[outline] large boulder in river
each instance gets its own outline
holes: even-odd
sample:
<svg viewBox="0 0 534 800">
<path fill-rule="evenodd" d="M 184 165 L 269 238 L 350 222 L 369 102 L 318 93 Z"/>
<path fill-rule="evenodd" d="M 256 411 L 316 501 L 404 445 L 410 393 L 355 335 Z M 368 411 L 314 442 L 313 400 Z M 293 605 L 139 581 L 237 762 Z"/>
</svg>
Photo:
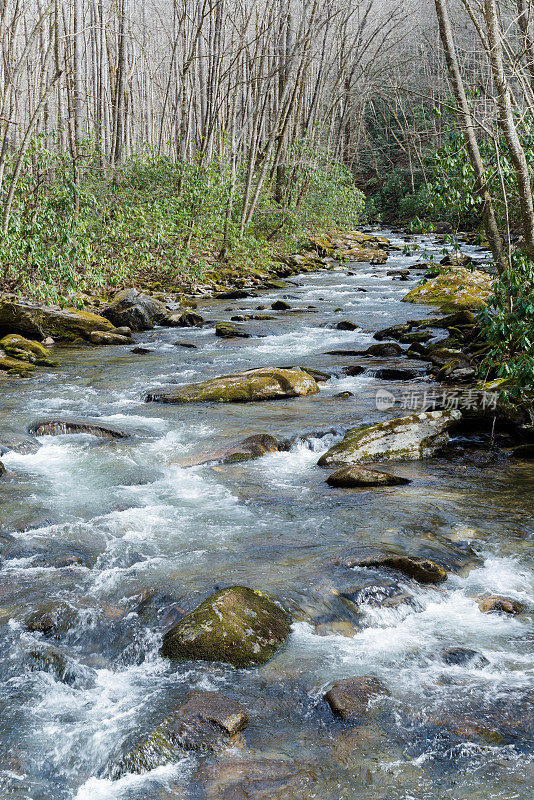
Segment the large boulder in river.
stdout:
<svg viewBox="0 0 534 800">
<path fill-rule="evenodd" d="M 311 394 L 318 392 L 317 382 L 307 373 L 300 369 L 287 369 L 272 367 L 267 367 L 219 377 L 196 384 L 190 385 L 167 392 L 150 392 L 145 398 L 147 402 L 151 401 L 168 403 L 225 402 L 247 402 L 289 398 Z"/>
<path fill-rule="evenodd" d="M 453 266 L 446 268 L 436 276 L 425 280 L 413 289 L 403 298 L 404 302 L 429 304 L 447 308 L 462 308 L 469 309 L 482 307 L 491 294 L 494 278 L 487 273 L 479 270 Z"/>
<path fill-rule="evenodd" d="M 44 306 L 15 299 L 10 296 L 0 296 L 0 333 L 15 333 L 41 340 L 50 335 L 53 339 L 72 340 L 78 338 L 88 338 L 93 331 L 114 331 L 114 327 L 108 319 L 90 312 L 67 308 L 63 309 Z"/>
<path fill-rule="evenodd" d="M 340 467 L 346 465 L 383 460 L 389 461 L 416 460 L 432 456 L 448 442 L 448 429 L 461 418 L 461 413 L 455 410 L 423 412 L 349 430 L 342 441 L 330 448 L 318 461 L 320 467 Z"/>
<path fill-rule="evenodd" d="M 161 652 L 164 657 L 181 660 L 196 659 L 227 662 L 237 667 L 243 667 L 267 662 L 290 634 L 290 620 L 286 612 L 265 595 L 255 590 L 241 586 L 232 586 L 216 592 L 185 617 L 164 636 Z"/>
<path fill-rule="evenodd" d="M 133 288 L 121 290 L 114 298 L 112 302 L 102 311 L 103 316 L 112 322 L 117 327 L 127 326 L 133 331 L 139 331 L 151 329 L 154 325 L 165 317 L 167 313 L 167 308 L 163 303 Z"/>
<path fill-rule="evenodd" d="M 266 433 L 261 433 L 252 435 L 239 442 L 218 450 L 214 450 L 190 457 L 180 462 L 183 467 L 195 466 L 221 460 L 222 463 L 237 463 L 250 460 L 255 459 L 271 452 L 277 452 L 283 444 L 277 440 L 274 436 Z"/>
</svg>

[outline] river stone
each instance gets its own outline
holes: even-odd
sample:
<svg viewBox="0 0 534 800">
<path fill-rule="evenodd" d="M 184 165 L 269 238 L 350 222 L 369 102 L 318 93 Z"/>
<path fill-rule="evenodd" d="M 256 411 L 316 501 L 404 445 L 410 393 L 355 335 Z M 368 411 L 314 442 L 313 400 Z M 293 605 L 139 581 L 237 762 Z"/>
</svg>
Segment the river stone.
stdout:
<svg viewBox="0 0 534 800">
<path fill-rule="evenodd" d="M 488 597 L 480 598 L 478 601 L 480 610 L 484 613 L 491 613 L 500 612 L 512 615 L 522 614 L 526 608 L 523 604 L 511 598 L 499 596 L 490 596 Z"/>
<path fill-rule="evenodd" d="M 340 597 L 353 603 L 357 606 L 383 607 L 390 608 L 395 608 L 404 603 L 415 606 L 413 596 L 408 593 L 396 583 L 390 584 L 372 584 L 368 586 L 349 589 L 339 593 Z"/>
<path fill-rule="evenodd" d="M 110 771 L 110 777 L 116 779 L 125 773 L 142 773 L 176 760 L 179 755 L 179 749 L 208 752 L 219 752 L 229 745 L 233 737 L 248 723 L 248 715 L 244 706 L 214 691 L 193 691 L 185 702 L 175 710 L 173 714 L 153 730 L 146 740 L 137 743 Z"/>
<path fill-rule="evenodd" d="M 357 329 L 361 327 L 351 321 L 347 320 L 343 320 L 335 324 L 335 328 L 339 330 L 345 330 L 352 331 Z"/>
<path fill-rule="evenodd" d="M 0 429 L 0 456 L 10 451 L 22 454 L 31 454 L 37 452 L 42 445 L 34 436 L 26 433 L 16 432 L 4 429 Z"/>
<path fill-rule="evenodd" d="M 388 343 L 371 345 L 365 352 L 368 356 L 387 357 L 396 356 L 401 355 L 403 351 L 400 345 L 394 342 L 390 342 Z"/>
<path fill-rule="evenodd" d="M 410 331 L 413 327 L 411 323 L 405 323 L 389 327 L 385 329 L 379 331 L 374 334 L 373 338 L 379 341 L 387 339 L 397 339 L 406 334 Z"/>
<path fill-rule="evenodd" d="M 220 377 L 166 392 L 150 392 L 144 400 L 148 401 L 171 403 L 222 402 L 249 402 L 289 398 L 317 393 L 319 391 L 316 381 L 307 373 L 299 369 L 288 370 L 274 367 L 266 367 Z"/>
<path fill-rule="evenodd" d="M 181 660 L 196 659 L 226 662 L 238 667 L 264 663 L 270 659 L 290 633 L 290 620 L 287 614 L 267 596 L 255 590 L 240 586 L 232 586 L 219 591 L 205 600 L 200 606 L 186 616 L 164 636 L 161 652 L 164 657 Z"/>
<path fill-rule="evenodd" d="M 340 467 L 348 464 L 361 463 L 379 460 L 395 461 L 400 460 L 416 460 L 432 456 L 448 442 L 447 430 L 461 418 L 461 412 L 454 410 L 416 413 L 408 416 L 349 430 L 342 441 L 331 448 L 319 458 L 318 465 L 324 467 Z"/>
<path fill-rule="evenodd" d="M 249 436 L 237 444 L 223 449 L 202 454 L 180 462 L 182 466 L 186 467 L 199 465 L 215 461 L 220 461 L 224 463 L 236 463 L 254 459 L 270 452 L 278 452 L 280 445 L 279 441 L 270 434 L 262 433 Z"/>
<path fill-rule="evenodd" d="M 0 476 L 4 475 L 6 471 L 5 465 L 0 461 Z"/>
<path fill-rule="evenodd" d="M 324 698 L 328 703 L 333 712 L 344 719 L 352 721 L 360 720 L 367 713 L 369 705 L 376 698 L 389 695 L 388 691 L 378 679 L 372 676 L 362 676 L 347 679 L 336 682 L 332 688 L 325 694 Z"/>
<path fill-rule="evenodd" d="M 283 300 L 277 300 L 271 304 L 271 309 L 274 310 L 287 310 L 291 308 L 290 304 Z"/>
<path fill-rule="evenodd" d="M 451 251 L 441 259 L 440 264 L 443 265 L 459 267 L 464 267 L 472 263 L 473 263 L 473 258 L 467 254 L 466 254 L 458 250 L 456 251 Z"/>
<path fill-rule="evenodd" d="M 25 623 L 27 630 L 36 633 L 40 633 L 46 636 L 57 636 L 65 633 L 76 624 L 79 618 L 75 609 L 67 603 L 62 601 L 50 601 L 45 603 L 33 612 L 26 616 Z"/>
<path fill-rule="evenodd" d="M 534 460 L 534 444 L 525 444 L 521 445 L 513 450 L 512 454 L 514 458 L 525 460 Z"/>
<path fill-rule="evenodd" d="M 395 381 L 400 380 L 413 380 L 421 375 L 417 371 L 408 369 L 386 368 L 375 370 L 374 377 L 381 380 L 391 380 Z"/>
<path fill-rule="evenodd" d="M 405 485 L 411 482 L 409 479 L 370 469 L 357 465 L 351 465 L 337 470 L 328 477 L 326 481 L 332 487 L 346 488 Z"/>
<path fill-rule="evenodd" d="M 166 315 L 167 311 L 166 306 L 159 301 L 133 288 L 128 288 L 117 293 L 110 304 L 102 310 L 102 315 L 118 327 L 128 326 L 132 331 L 140 331 L 150 329 Z"/>
<path fill-rule="evenodd" d="M 367 568 L 378 568 L 382 567 L 399 572 L 423 584 L 440 584 L 447 580 L 447 572 L 443 567 L 428 559 L 417 558 L 408 556 L 386 555 L 385 556 L 361 558 L 355 559 L 350 559 L 344 562 L 350 568 L 358 567 Z"/>
<path fill-rule="evenodd" d="M 366 371 L 364 366 L 359 365 L 355 365 L 351 366 L 345 367 L 343 369 L 344 374 L 351 377 L 355 377 L 361 375 Z"/>
<path fill-rule="evenodd" d="M 131 344 L 131 337 L 122 335 L 115 332 L 93 331 L 89 333 L 88 339 L 91 343 L 97 345 L 122 345 Z"/>
<path fill-rule="evenodd" d="M 423 281 L 402 298 L 403 302 L 422 303 L 439 306 L 445 308 L 475 309 L 484 306 L 487 300 L 492 295 L 494 278 L 487 273 L 479 270 L 451 266 L 435 276 Z"/>
<path fill-rule="evenodd" d="M 200 315 L 196 313 L 188 311 L 189 312 L 175 312 L 166 314 L 160 321 L 160 324 L 164 326 L 175 327 L 196 327 L 204 325 L 204 318 Z"/>
<path fill-rule="evenodd" d="M 87 339 L 90 333 L 94 331 L 114 331 L 114 327 L 108 319 L 90 312 L 73 309 L 62 309 L 43 306 L 33 303 L 13 299 L 5 296 L 0 296 L 0 332 L 15 333 L 41 340 L 48 336 L 56 339 L 73 340 L 80 337 Z"/>
<path fill-rule="evenodd" d="M 442 652 L 442 658 L 445 663 L 449 665 L 458 666 L 470 665 L 476 667 L 482 667 L 487 665 L 490 663 L 488 659 L 476 651 L 468 648 L 460 647 L 453 648 L 448 648 Z"/>
<path fill-rule="evenodd" d="M 215 335 L 222 338 L 250 338 L 250 333 L 248 332 L 238 324 L 233 324 L 235 323 L 222 321 L 216 323 Z"/>
<path fill-rule="evenodd" d="M 98 420 L 84 419 L 76 419 L 45 419 L 34 422 L 28 427 L 28 432 L 36 436 L 53 435 L 76 434 L 83 433 L 106 439 L 125 438 L 130 437 L 129 433 L 113 425 L 102 425 Z"/>
<path fill-rule="evenodd" d="M 0 355 L 0 370 L 19 375 L 24 377 L 31 373 L 35 369 L 34 365 L 24 361 L 10 357 Z"/>
<path fill-rule="evenodd" d="M 57 366 L 56 362 L 52 360 L 50 351 L 41 344 L 35 341 L 31 341 L 17 334 L 9 334 L 0 340 L 0 347 L 8 357 L 30 362 L 29 363 L 47 366 Z"/>
</svg>

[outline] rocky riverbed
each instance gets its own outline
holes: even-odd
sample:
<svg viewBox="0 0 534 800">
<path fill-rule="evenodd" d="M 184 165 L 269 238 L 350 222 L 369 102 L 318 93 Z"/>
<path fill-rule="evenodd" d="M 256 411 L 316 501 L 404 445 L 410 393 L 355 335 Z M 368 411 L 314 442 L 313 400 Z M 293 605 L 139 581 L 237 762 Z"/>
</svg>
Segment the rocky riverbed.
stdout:
<svg viewBox="0 0 534 800">
<path fill-rule="evenodd" d="M 470 368 L 477 341 L 468 315 L 447 317 L 416 289 L 429 257 L 442 258 L 440 239 L 384 233 L 363 251 L 340 234 L 334 248 L 346 263 L 332 261 L 331 241 L 316 242 L 317 270 L 284 276 L 283 283 L 219 290 L 190 309 L 153 305 L 130 314 L 132 295 L 121 297 L 102 322 L 25 359 L 20 340 L 9 339 L 6 356 L 35 367 L 27 371 L 10 367 L 2 381 L 0 505 L 2 662 L 3 669 L 0 797 L 30 800 L 235 800 L 293 800 L 524 799 L 530 797 L 533 721 L 531 616 L 534 605 L 530 553 L 534 480 L 529 419 L 501 412 L 491 386 L 474 388 Z M 465 285 L 464 267 L 453 255 L 452 274 Z M 483 263 L 485 252 L 465 245 L 463 251 Z M 486 291 L 488 278 L 474 276 L 472 289 Z"/>
</svg>

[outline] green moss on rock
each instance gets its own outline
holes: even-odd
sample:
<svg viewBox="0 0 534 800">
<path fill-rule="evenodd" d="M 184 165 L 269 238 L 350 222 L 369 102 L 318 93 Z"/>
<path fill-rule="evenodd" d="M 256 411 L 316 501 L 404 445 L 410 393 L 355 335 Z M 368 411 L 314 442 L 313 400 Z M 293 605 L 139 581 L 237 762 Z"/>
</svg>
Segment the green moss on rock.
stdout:
<svg viewBox="0 0 534 800">
<path fill-rule="evenodd" d="M 197 608 L 185 617 L 164 636 L 161 652 L 164 657 L 181 660 L 194 659 L 225 662 L 240 667 L 264 663 L 270 659 L 290 633 L 290 620 L 287 614 L 267 596 L 247 587 L 233 586 L 222 590 L 209 597 Z"/>
<path fill-rule="evenodd" d="M 493 276 L 479 270 L 470 270 L 463 267 L 451 267 L 424 281 L 414 288 L 403 298 L 404 302 L 429 304 L 446 308 L 475 309 L 483 306 L 492 293 Z"/>
</svg>

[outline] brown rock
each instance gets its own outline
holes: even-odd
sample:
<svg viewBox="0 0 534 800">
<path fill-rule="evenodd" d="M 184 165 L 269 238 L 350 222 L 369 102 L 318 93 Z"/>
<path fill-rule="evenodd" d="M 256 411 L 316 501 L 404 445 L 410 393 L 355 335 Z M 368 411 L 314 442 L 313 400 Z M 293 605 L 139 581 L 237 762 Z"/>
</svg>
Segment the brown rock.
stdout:
<svg viewBox="0 0 534 800">
<path fill-rule="evenodd" d="M 370 469 L 357 465 L 351 465 L 337 470 L 328 477 L 326 481 L 331 487 L 348 488 L 403 485 L 411 483 L 409 479 Z"/>
<path fill-rule="evenodd" d="M 388 691 L 379 680 L 372 676 L 363 676 L 343 680 L 335 683 L 333 687 L 325 694 L 325 698 L 334 713 L 347 720 L 358 720 L 365 716 L 371 701 L 379 697 L 389 695 Z"/>
<path fill-rule="evenodd" d="M 525 609 L 523 604 L 511 598 L 496 596 L 490 596 L 488 597 L 480 598 L 478 601 L 480 610 L 484 613 L 502 612 L 507 614 L 514 615 L 522 613 Z"/>
<path fill-rule="evenodd" d="M 356 567 L 382 567 L 391 569 L 399 572 L 421 583 L 438 584 L 444 582 L 447 578 L 447 573 L 445 569 L 434 562 L 428 559 L 415 558 L 407 556 L 398 556 L 393 555 L 388 556 L 364 558 L 346 561 L 346 565 L 351 568 Z"/>
</svg>

